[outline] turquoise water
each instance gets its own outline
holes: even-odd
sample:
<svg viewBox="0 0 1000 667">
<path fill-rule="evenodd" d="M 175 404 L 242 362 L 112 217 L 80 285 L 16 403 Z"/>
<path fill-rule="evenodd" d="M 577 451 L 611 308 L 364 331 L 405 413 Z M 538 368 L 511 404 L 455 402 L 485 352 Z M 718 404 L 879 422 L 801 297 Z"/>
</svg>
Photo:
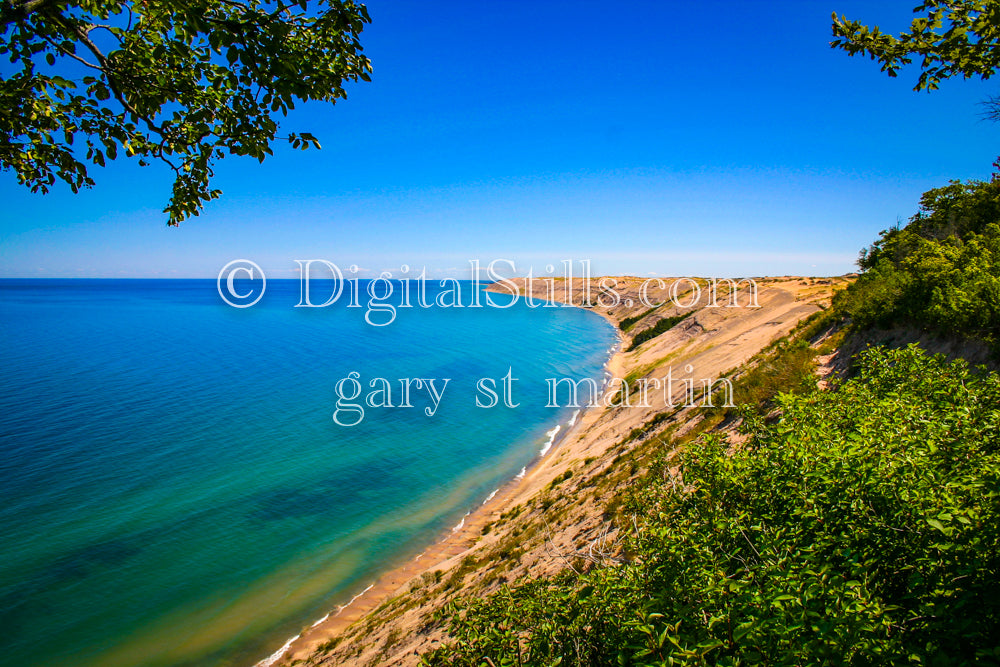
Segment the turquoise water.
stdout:
<svg viewBox="0 0 1000 667">
<path fill-rule="evenodd" d="M 265 298 L 253 308 L 235 309 L 222 303 L 214 280 L 0 280 L 0 629 L 0 665 L 252 665 L 315 620 L 371 583 L 376 574 L 437 538 L 537 456 L 551 427 L 570 418 L 572 409 L 546 408 L 546 377 L 598 377 L 616 338 L 610 326 L 593 314 L 575 308 L 402 308 L 391 325 L 374 328 L 342 298 L 330 308 L 298 309 L 299 283 L 270 281 Z M 411 408 L 365 407 L 364 419 L 354 427 L 337 426 L 332 417 L 338 398 L 335 385 L 352 371 L 358 372 L 366 396 L 372 377 L 390 378 L 393 403 L 400 403 L 399 378 L 449 378 L 435 415 L 427 392 L 411 388 Z M 516 408 L 475 406 L 477 379 L 502 377 L 512 370 Z M 463 303 L 471 303 L 471 283 L 463 283 Z"/>
</svg>

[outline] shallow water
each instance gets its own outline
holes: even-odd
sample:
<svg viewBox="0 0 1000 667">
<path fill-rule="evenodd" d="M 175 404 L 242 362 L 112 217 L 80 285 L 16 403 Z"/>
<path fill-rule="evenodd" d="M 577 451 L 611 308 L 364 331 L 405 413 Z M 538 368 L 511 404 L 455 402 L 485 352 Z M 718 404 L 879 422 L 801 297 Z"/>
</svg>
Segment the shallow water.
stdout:
<svg viewBox="0 0 1000 667">
<path fill-rule="evenodd" d="M 222 303 L 214 280 L 0 280 L 0 628 L 0 665 L 250 665 L 372 582 L 378 572 L 445 532 L 539 454 L 554 426 L 571 420 L 573 408 L 546 408 L 546 377 L 599 377 L 616 333 L 596 315 L 574 308 L 401 308 L 390 326 L 373 327 L 343 299 L 327 309 L 293 308 L 300 295 L 297 281 L 270 281 L 265 299 L 250 309 L 233 309 Z M 363 402 L 375 377 L 388 378 L 392 404 L 401 403 L 400 378 L 437 378 L 438 404 L 427 390 L 411 385 L 411 407 L 371 407 Z M 362 384 L 363 420 L 350 428 L 334 423 L 338 382 L 354 370 Z M 515 407 L 476 407 L 476 382 L 488 376 L 498 381 L 511 370 Z M 360 416 L 354 408 L 340 411 L 341 422 Z M 463 283 L 463 304 L 471 303 L 471 283 Z"/>
</svg>

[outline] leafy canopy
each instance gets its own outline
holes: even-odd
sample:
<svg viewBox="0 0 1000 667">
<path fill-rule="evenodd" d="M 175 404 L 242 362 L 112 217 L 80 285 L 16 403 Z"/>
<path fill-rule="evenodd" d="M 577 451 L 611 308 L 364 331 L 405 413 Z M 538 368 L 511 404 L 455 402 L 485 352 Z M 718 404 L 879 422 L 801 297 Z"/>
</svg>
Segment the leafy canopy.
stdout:
<svg viewBox="0 0 1000 667">
<path fill-rule="evenodd" d="M 47 193 L 57 179 L 67 182 L 73 191 L 94 185 L 87 166 L 100 165 L 124 152 L 144 166 L 158 160 L 174 171 L 173 194 L 165 210 L 171 226 L 200 211 L 205 202 L 222 194 L 210 186 L 214 162 L 228 154 L 254 157 L 263 162 L 279 134 L 275 114 L 285 115 L 299 101 L 318 100 L 332 103 L 346 96 L 344 85 L 347 80 L 370 80 L 371 65 L 357 38 L 370 18 L 365 6 L 350 0 L 279 1 L 259 0 L 0 0 L 0 54 L 12 64 L 0 76 L 0 168 L 14 171 L 20 183 L 37 192 Z M 284 136 L 296 149 L 320 144 L 310 132 Z"/>
<path fill-rule="evenodd" d="M 928 191 L 921 197 L 921 209 L 904 228 L 896 227 L 881 232 L 881 238 L 860 254 L 859 265 L 863 272 L 857 281 L 835 297 L 834 304 L 860 327 L 906 324 L 950 333 L 983 338 L 996 346 L 1000 332 L 1000 180 L 953 182 L 946 186 Z"/>
<path fill-rule="evenodd" d="M 838 38 L 831 42 L 831 47 L 843 49 L 851 55 L 864 54 L 879 62 L 883 71 L 894 78 L 901 67 L 912 63 L 915 57 L 920 58 L 921 73 L 914 90 L 935 90 L 943 79 L 959 75 L 967 79 L 978 75 L 982 80 L 990 79 L 1000 65 L 1000 3 L 995 0 L 926 0 L 913 10 L 924 14 L 912 20 L 909 33 L 902 33 L 897 37 L 881 32 L 877 26 L 872 28 L 833 13 L 833 35 Z"/>
</svg>

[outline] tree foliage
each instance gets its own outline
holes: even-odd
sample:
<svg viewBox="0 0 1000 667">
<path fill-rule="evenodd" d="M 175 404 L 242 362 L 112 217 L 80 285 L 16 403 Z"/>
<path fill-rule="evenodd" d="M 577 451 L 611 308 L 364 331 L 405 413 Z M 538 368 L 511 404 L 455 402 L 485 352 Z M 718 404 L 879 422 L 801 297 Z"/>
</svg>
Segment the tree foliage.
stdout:
<svg viewBox="0 0 1000 667">
<path fill-rule="evenodd" d="M 670 471 L 675 462 L 665 458 L 626 504 L 639 526 L 625 547 L 629 563 L 508 585 L 492 596 L 461 602 L 446 610 L 453 641 L 423 657 L 429 665 L 875 665 L 951 665 L 998 664 L 1000 651 L 1000 376 L 974 372 L 963 362 L 947 362 L 913 347 L 896 350 L 872 349 L 862 356 L 859 375 L 834 391 L 779 397 L 782 419 L 771 426 L 751 419 L 752 439 L 735 452 L 723 438 L 715 435 L 682 449 L 679 478 Z"/>
<path fill-rule="evenodd" d="M 894 36 L 882 32 L 877 26 L 870 28 L 857 21 L 833 15 L 833 33 L 836 39 L 831 42 L 831 47 L 843 49 L 851 55 L 863 54 L 880 63 L 882 70 L 892 77 L 896 77 L 900 68 L 913 62 L 914 58 L 919 58 L 921 71 L 914 90 L 935 90 L 943 79 L 958 76 L 968 79 L 977 76 L 985 80 L 993 76 L 1000 64 L 1000 3 L 995 0 L 924 0 L 913 12 L 923 14 L 912 20 L 909 32 Z"/>
<path fill-rule="evenodd" d="M 861 253 L 859 264 L 863 272 L 856 282 L 835 298 L 835 306 L 860 327 L 906 325 L 997 340 L 1000 330 L 1000 180 L 963 182 L 953 181 L 947 186 L 928 191 L 921 198 L 921 209 L 905 227 L 894 227 L 882 232 L 879 240 Z"/>
<path fill-rule="evenodd" d="M 87 169 L 123 154 L 135 158 L 144 166 L 155 160 L 167 164 L 174 172 L 173 194 L 165 210 L 170 225 L 197 214 L 206 202 L 221 194 L 210 186 L 214 162 L 228 155 L 251 156 L 263 162 L 279 132 L 275 114 L 287 114 L 297 101 L 318 100 L 332 103 L 346 96 L 344 85 L 347 80 L 369 80 L 371 67 L 358 38 L 369 17 L 366 7 L 351 0 L 276 0 L 0 0 L 1 53 L 12 65 L 0 80 L 0 167 L 14 171 L 19 181 L 34 191 L 46 193 L 58 178 L 76 192 L 95 183 Z M 286 136 L 294 147 L 320 146 L 314 134 L 303 132 Z"/>
</svg>

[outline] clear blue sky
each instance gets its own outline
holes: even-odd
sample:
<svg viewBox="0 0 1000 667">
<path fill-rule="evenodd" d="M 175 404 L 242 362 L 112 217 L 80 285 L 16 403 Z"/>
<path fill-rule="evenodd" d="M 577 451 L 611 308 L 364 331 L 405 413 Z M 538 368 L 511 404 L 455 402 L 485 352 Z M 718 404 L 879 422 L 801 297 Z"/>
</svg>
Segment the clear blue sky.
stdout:
<svg viewBox="0 0 1000 667">
<path fill-rule="evenodd" d="M 467 260 L 513 259 L 521 271 L 566 259 L 591 259 L 596 274 L 689 275 L 839 274 L 853 270 L 857 252 L 885 228 L 914 214 L 920 193 L 954 178 L 987 178 L 1000 148 L 1000 125 L 981 120 L 978 102 L 999 91 L 994 82 L 949 80 L 935 93 L 914 93 L 915 68 L 891 80 L 873 62 L 829 49 L 832 11 L 898 32 L 908 26 L 914 1 L 829 0 L 661 2 L 412 2 L 373 0 L 368 4 L 373 21 L 361 37 L 374 66 L 373 82 L 350 85 L 347 99 L 334 107 L 308 104 L 282 122 L 282 130 L 314 132 L 324 149 L 303 152 L 280 146 L 262 166 L 252 159 L 229 158 L 219 163 L 215 185 L 225 192 L 198 217 L 169 229 L 161 210 L 169 197 L 170 177 L 161 167 L 141 168 L 123 159 L 93 173 L 99 185 L 77 196 L 63 186 L 44 197 L 21 189 L 10 172 L 0 173 L 0 277 L 214 277 L 231 258 L 254 259 L 273 277 L 291 277 L 295 259 L 321 258 L 374 271 L 426 266 L 431 276 L 466 275 Z"/>
</svg>

